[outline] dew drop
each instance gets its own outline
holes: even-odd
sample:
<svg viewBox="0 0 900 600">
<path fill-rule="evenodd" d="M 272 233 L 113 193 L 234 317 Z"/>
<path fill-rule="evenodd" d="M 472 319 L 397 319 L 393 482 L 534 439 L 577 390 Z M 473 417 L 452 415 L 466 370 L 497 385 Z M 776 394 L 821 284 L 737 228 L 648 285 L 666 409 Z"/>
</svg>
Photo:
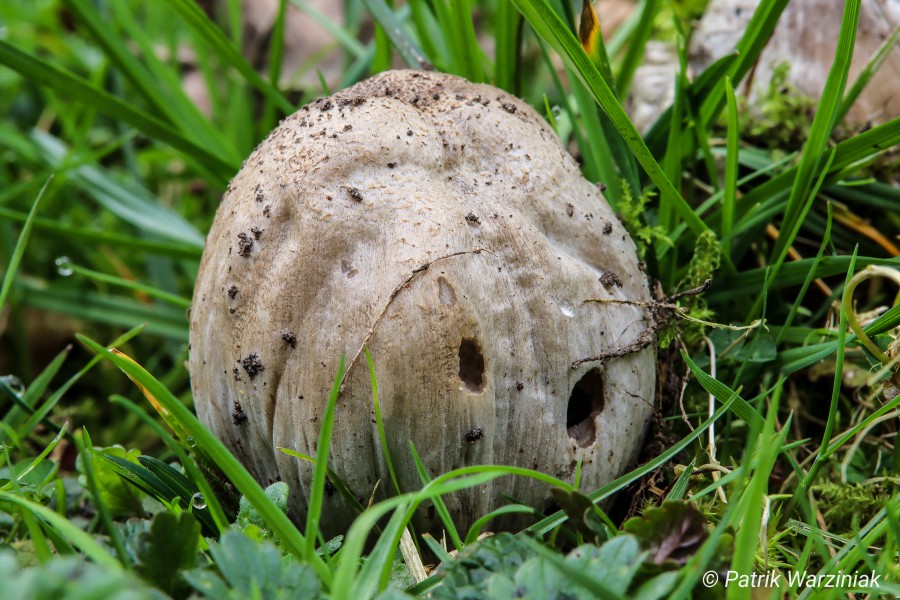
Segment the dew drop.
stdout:
<svg viewBox="0 0 900 600">
<path fill-rule="evenodd" d="M 73 264 L 70 258 L 66 256 L 61 256 L 55 259 L 55 264 L 59 275 L 65 277 L 71 276 L 74 272 Z"/>
<path fill-rule="evenodd" d="M 575 310 L 573 303 L 569 299 L 564 299 L 559 302 L 559 306 L 560 310 L 565 316 L 570 317 L 574 316 Z"/>
<path fill-rule="evenodd" d="M 21 397 L 25 390 L 25 386 L 21 380 L 15 375 L 5 375 L 0 377 L 0 383 L 9 389 L 17 398 L 21 398 Z"/>
<path fill-rule="evenodd" d="M 199 510 L 205 509 L 207 507 L 207 503 L 203 495 L 204 494 L 198 493 L 193 494 L 191 501 L 193 508 Z"/>
<path fill-rule="evenodd" d="M 196 440 L 191 436 L 186 437 L 186 442 L 188 446 L 193 448 L 197 446 Z"/>
</svg>

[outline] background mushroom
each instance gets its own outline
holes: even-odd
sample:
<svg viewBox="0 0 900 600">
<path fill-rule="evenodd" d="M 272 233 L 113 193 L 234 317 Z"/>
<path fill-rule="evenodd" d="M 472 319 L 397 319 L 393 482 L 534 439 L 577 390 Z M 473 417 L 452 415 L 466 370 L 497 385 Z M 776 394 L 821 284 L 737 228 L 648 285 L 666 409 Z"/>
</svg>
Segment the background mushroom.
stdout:
<svg viewBox="0 0 900 600">
<path fill-rule="evenodd" d="M 789 65 L 785 83 L 801 94 L 817 100 L 822 93 L 834 56 L 839 34 L 844 4 L 833 0 L 791 0 L 785 9 L 769 42 L 761 54 L 752 74 L 742 86 L 742 90 L 751 100 L 766 93 L 774 72 L 783 62 Z M 712 0 L 692 37 L 690 51 L 692 69 L 699 73 L 719 58 L 732 52 L 759 4 L 760 0 Z M 900 114 L 900 95 L 896 86 L 900 78 L 900 49 L 894 48 L 880 70 L 853 105 L 845 118 L 845 124 L 852 128 L 886 122 Z M 900 23 L 900 0 L 862 0 L 860 21 L 847 85 L 852 84 L 874 54 Z"/>
<path fill-rule="evenodd" d="M 621 473 L 636 457 L 651 410 L 656 378 L 654 332 L 648 311 L 632 304 L 588 302 L 595 299 L 646 301 L 650 295 L 633 244 L 595 185 L 585 180 L 552 131 L 529 106 L 499 89 L 438 73 L 397 71 L 384 73 L 305 107 L 278 126 L 248 159 L 227 189 L 207 241 L 192 304 L 190 367 L 198 415 L 265 484 L 283 478 L 291 487 L 293 517 L 303 519 L 312 467 L 276 450 L 280 446 L 315 455 L 320 422 L 341 353 L 347 355 L 348 369 L 337 410 L 330 465 L 365 504 L 377 486 L 379 497 L 392 487 L 375 426 L 370 378 L 362 347 L 372 351 L 390 452 L 404 491 L 422 487 L 407 445 L 413 441 L 432 475 L 475 463 L 525 466 L 571 481 L 578 459 L 583 459 L 582 487 L 593 490 Z M 461 527 L 503 503 L 503 493 L 543 509 L 550 504 L 547 486 L 522 478 L 506 478 L 446 498 L 451 515 Z M 354 513 L 336 493 L 328 498 L 322 520 L 326 533 L 348 527 Z M 423 530 L 440 527 L 434 512 L 425 510 L 416 518 Z"/>
</svg>

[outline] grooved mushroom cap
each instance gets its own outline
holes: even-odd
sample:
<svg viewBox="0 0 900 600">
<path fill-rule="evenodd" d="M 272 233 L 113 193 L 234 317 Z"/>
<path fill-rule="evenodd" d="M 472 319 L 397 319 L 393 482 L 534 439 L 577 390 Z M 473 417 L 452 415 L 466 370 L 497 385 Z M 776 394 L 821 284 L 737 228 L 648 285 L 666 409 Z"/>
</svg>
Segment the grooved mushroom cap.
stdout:
<svg viewBox="0 0 900 600">
<path fill-rule="evenodd" d="M 577 459 L 583 459 L 582 488 L 593 489 L 617 476 L 635 459 L 651 411 L 656 375 L 652 319 L 644 309 L 630 304 L 585 302 L 590 299 L 650 300 L 632 242 L 595 186 L 586 181 L 545 122 L 526 104 L 496 88 L 437 73 L 394 70 L 308 105 L 282 122 L 250 156 L 227 189 L 208 238 L 193 299 L 190 364 L 197 413 L 264 484 L 283 478 L 290 486 L 292 517 L 303 520 L 313 466 L 274 450 L 281 446 L 315 456 L 320 424 L 341 353 L 346 353 L 348 370 L 338 403 L 329 464 L 364 505 L 379 482 L 377 498 L 393 488 L 376 430 L 371 385 L 363 345 L 372 353 L 389 449 L 403 490 L 422 487 L 408 447 L 412 440 L 432 476 L 470 464 L 506 464 L 533 468 L 571 482 Z M 504 502 L 504 493 L 544 509 L 550 502 L 547 485 L 522 478 L 504 478 L 444 498 L 453 517 L 461 528 Z M 328 533 L 346 529 L 355 514 L 339 494 L 328 495 L 321 523 Z M 417 524 L 424 531 L 441 527 L 434 510 L 422 510 Z M 599 354 L 607 357 L 573 366 L 573 362 Z M 510 519 L 491 527 L 513 526 Z"/>
</svg>

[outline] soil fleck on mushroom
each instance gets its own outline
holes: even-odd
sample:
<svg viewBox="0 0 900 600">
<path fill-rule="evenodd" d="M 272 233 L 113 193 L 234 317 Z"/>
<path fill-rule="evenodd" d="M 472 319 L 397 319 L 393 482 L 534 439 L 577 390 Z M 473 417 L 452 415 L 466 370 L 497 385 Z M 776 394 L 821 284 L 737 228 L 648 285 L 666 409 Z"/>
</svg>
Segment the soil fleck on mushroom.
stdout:
<svg viewBox="0 0 900 600">
<path fill-rule="evenodd" d="M 608 288 L 614 286 L 618 287 L 622 287 L 622 282 L 618 274 L 612 271 L 607 271 L 600 277 L 600 281 L 603 286 Z"/>
<path fill-rule="evenodd" d="M 255 191 L 255 198 L 256 202 L 261 202 L 265 199 L 265 195 L 262 190 L 260 186 L 256 186 Z"/>
<path fill-rule="evenodd" d="M 227 294 L 230 299 L 234 299 L 238 293 L 239 291 L 236 285 L 233 285 L 228 288 L 227 293 Z"/>
<path fill-rule="evenodd" d="M 241 380 L 239 368 L 235 367 L 232 372 L 234 377 L 235 381 L 239 381 Z"/>
<path fill-rule="evenodd" d="M 474 224 L 478 224 L 480 221 L 479 222 L 479 217 L 474 214 L 473 212 L 469 212 L 465 217 L 465 220 L 470 223 Z"/>
<path fill-rule="evenodd" d="M 473 443 L 483 438 L 484 436 L 484 431 L 482 427 L 477 427 L 468 431 L 465 435 L 465 440 L 469 443 Z"/>
<path fill-rule="evenodd" d="M 235 426 L 238 426 L 246 422 L 248 418 L 246 414 L 243 410 L 241 403 L 238 401 L 233 401 L 232 421 Z"/>
<path fill-rule="evenodd" d="M 270 205 L 266 205 L 263 210 L 263 215 L 268 218 L 271 214 L 271 207 Z"/>
<path fill-rule="evenodd" d="M 346 187 L 348 194 L 354 201 L 361 202 L 363 201 L 363 196 L 360 190 L 354 187 Z"/>
<path fill-rule="evenodd" d="M 517 391 L 522 391 L 524 388 L 524 384 L 521 382 L 517 381 L 515 386 Z"/>
<path fill-rule="evenodd" d="M 242 232 L 237 235 L 238 239 L 238 254 L 241 256 L 246 257 L 250 255 L 252 248 L 253 243 L 250 234 L 244 233 L 246 232 Z"/>
<path fill-rule="evenodd" d="M 285 331 L 287 332 L 282 333 L 281 339 L 286 343 L 293 349 L 297 348 L 296 347 L 297 341 L 295 334 L 292 332 Z"/>
<path fill-rule="evenodd" d="M 338 100 L 338 106 L 342 108 L 349 107 L 356 107 L 362 105 L 366 101 L 365 97 L 361 96 L 356 96 L 349 98 L 342 98 Z"/>
<path fill-rule="evenodd" d="M 259 240 L 264 230 L 257 227 L 253 227 L 252 226 L 251 231 L 253 235 L 256 240 Z"/>
<path fill-rule="evenodd" d="M 568 203 L 566 208 L 566 212 L 567 216 L 572 217 L 574 214 L 574 205 L 570 203 Z"/>
<path fill-rule="evenodd" d="M 504 103 L 503 105 L 502 103 L 502 108 L 507 112 L 511 114 L 513 114 L 516 112 L 517 108 L 514 104 L 510 103 Z"/>
<path fill-rule="evenodd" d="M 262 371 L 264 370 L 264 367 L 258 353 L 254 352 L 239 361 L 250 378 L 252 379 Z"/>
<path fill-rule="evenodd" d="M 602 232 L 604 235 L 608 235 L 612 233 L 613 229 L 612 223 L 608 221 L 606 221 L 603 226 Z"/>
</svg>

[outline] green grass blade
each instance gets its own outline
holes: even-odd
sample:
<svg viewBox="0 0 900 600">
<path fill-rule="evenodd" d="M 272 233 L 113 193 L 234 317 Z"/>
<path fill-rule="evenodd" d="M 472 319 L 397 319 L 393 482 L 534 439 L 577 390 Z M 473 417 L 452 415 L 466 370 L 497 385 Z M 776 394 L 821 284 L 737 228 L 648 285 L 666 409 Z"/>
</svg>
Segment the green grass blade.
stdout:
<svg viewBox="0 0 900 600">
<path fill-rule="evenodd" d="M 593 492 L 589 496 L 594 503 L 598 503 L 604 499 L 662 465 L 670 460 L 696 440 L 711 425 L 725 414 L 732 409 L 733 402 L 739 397 L 736 391 L 732 396 L 725 401 L 709 418 L 697 427 L 687 436 L 670 447 L 654 459 L 622 476 Z M 524 530 L 541 536 L 548 533 L 566 521 L 567 517 L 563 511 L 558 511 Z"/>
<path fill-rule="evenodd" d="M 757 410 L 741 397 L 737 391 L 731 390 L 728 386 L 709 375 L 699 368 L 686 352 L 682 351 L 682 356 L 691 371 L 703 388 L 721 402 L 733 398 L 733 412 L 744 421 L 754 427 L 762 427 L 763 421 Z"/>
<path fill-rule="evenodd" d="M 5 503 L 12 504 L 31 513 L 55 529 L 66 539 L 81 550 L 86 556 L 99 565 L 112 570 L 118 571 L 122 568 L 118 561 L 109 554 L 103 546 L 94 540 L 93 536 L 85 532 L 66 518 L 58 514 L 51 509 L 13 493 L 5 492 L 0 492 L 0 504 Z"/>
<path fill-rule="evenodd" d="M 459 45 L 457 49 L 460 54 L 461 64 L 463 68 L 463 76 L 473 82 L 480 82 L 484 81 L 483 59 L 481 50 L 477 42 L 473 19 L 473 5 L 471 0 L 449 0 L 452 22 L 451 26 L 456 32 L 458 37 Z M 436 0 L 436 3 L 442 3 L 446 0 Z"/>
<path fill-rule="evenodd" d="M 22 427 L 23 422 L 27 422 L 24 410 L 31 410 L 33 415 L 33 410 L 55 376 L 59 371 L 71 351 L 71 345 L 55 357 L 42 371 L 26 389 L 21 398 L 21 405 L 17 405 L 8 410 L 2 420 L 4 426 L 17 431 L 20 437 L 24 437 L 30 434 L 31 428 Z M 0 441 L 4 440 L 6 432 L 0 429 Z"/>
<path fill-rule="evenodd" d="M 729 77 L 725 79 L 725 85 L 727 112 L 727 133 L 726 146 L 727 150 L 725 166 L 724 187 L 724 193 L 722 197 L 722 213 L 721 236 L 723 244 L 727 244 L 726 253 L 730 255 L 731 237 L 734 220 L 734 209 L 737 197 L 738 166 L 739 152 L 739 142 L 738 137 L 739 133 L 738 110 L 734 90 Z"/>
<path fill-rule="evenodd" d="M 353 35 L 305 0 L 288 0 L 292 4 L 312 18 L 315 22 L 327 32 L 346 50 L 356 59 L 371 60 L 366 47 Z"/>
<path fill-rule="evenodd" d="M 372 389 L 374 415 L 380 443 L 391 479 L 395 490 L 398 495 L 402 493 L 396 473 L 394 468 L 390 450 L 388 446 L 382 415 L 380 401 L 376 376 L 372 356 L 367 346 L 365 352 L 366 359 L 370 375 L 370 381 Z"/>
<path fill-rule="evenodd" d="M 442 498 L 438 497 L 433 500 L 435 509 L 446 529 L 454 546 L 457 550 L 462 549 L 463 543 L 458 531 Z M 411 439 L 409 442 L 410 451 L 414 461 L 417 472 L 424 486 L 426 486 L 432 481 L 424 464 Z"/>
<path fill-rule="evenodd" d="M 331 580 L 331 574 L 318 554 L 308 558 L 304 557 L 305 539 L 273 501 L 266 496 L 265 492 L 245 468 L 225 447 L 222 443 L 200 423 L 196 416 L 165 387 L 141 366 L 107 349 L 86 337 L 79 335 L 78 339 L 94 352 L 110 361 L 154 397 L 190 435 L 197 444 L 257 510 L 285 549 L 299 558 L 308 560 L 310 565 L 327 585 Z"/>
<path fill-rule="evenodd" d="M 587 88 L 613 124 L 660 192 L 662 202 L 670 203 L 675 211 L 687 224 L 692 231 L 699 234 L 708 228 L 676 190 L 652 155 L 598 70 L 585 53 L 578 41 L 545 0 L 512 0 L 537 33 L 554 48 Z"/>
<path fill-rule="evenodd" d="M 227 182 L 240 165 L 224 161 L 186 138 L 163 122 L 128 104 L 116 97 L 70 73 L 26 53 L 0 39 L 0 63 L 14 70 L 33 83 L 48 87 L 66 99 L 77 101 L 109 116 L 137 128 L 149 137 L 167 144 L 183 153 L 185 157 L 203 166 L 222 183 Z"/>
<path fill-rule="evenodd" d="M 806 145 L 801 155 L 796 178 L 791 190 L 780 234 L 771 252 L 771 260 L 779 256 L 792 241 L 790 234 L 800 217 L 802 206 L 809 193 L 821 164 L 826 160 L 826 147 L 836 124 L 836 120 L 849 72 L 860 14 L 861 0 L 849 0 L 845 2 L 840 34 L 833 64 L 830 70 L 810 131 Z"/>
<path fill-rule="evenodd" d="M 840 123 L 866 87 L 891 54 L 900 39 L 900 26 L 897 26 L 892 33 L 879 47 L 859 74 L 854 82 L 845 94 L 835 119 L 836 123 Z"/>
<path fill-rule="evenodd" d="M 329 450 L 334 423 L 336 403 L 344 377 L 345 359 L 343 354 L 339 361 L 337 373 L 322 417 L 317 447 L 317 454 L 309 494 L 306 529 L 305 552 L 306 561 L 315 555 L 315 545 L 319 532 L 318 527 L 325 495 L 325 482 L 327 471 Z"/>
<path fill-rule="evenodd" d="M 627 95 L 635 72 L 642 60 L 647 43 L 654 28 L 653 24 L 660 7 L 660 0 L 643 0 L 636 28 L 629 41 L 627 49 L 616 78 L 616 88 L 621 95 Z"/>
<path fill-rule="evenodd" d="M 681 475 L 677 479 L 671 490 L 666 498 L 667 501 L 678 501 L 682 500 L 688 489 L 690 484 L 690 481 L 696 461 L 695 457 L 685 468 Z"/>
<path fill-rule="evenodd" d="M 412 69 L 424 69 L 430 66 L 430 62 L 416 43 L 407 33 L 403 25 L 384 0 L 363 0 L 372 15 L 405 63 Z"/>
<path fill-rule="evenodd" d="M 789 0 L 762 0 L 757 7 L 735 49 L 736 59 L 727 72 L 733 85 L 737 86 L 756 64 L 762 51 L 768 42 Z M 704 99 L 700 111 L 700 127 L 707 127 L 715 121 L 725 104 L 724 78 L 718 78 Z"/>
<path fill-rule="evenodd" d="M 231 66 L 245 78 L 247 82 L 257 89 L 274 103 L 286 114 L 294 113 L 295 108 L 291 102 L 270 82 L 258 74 L 255 70 L 247 61 L 232 41 L 227 38 L 219 27 L 210 20 L 197 3 L 192 0 L 163 0 L 170 8 L 184 19 L 187 23 L 209 46 L 212 51 L 222 60 Z"/>
<path fill-rule="evenodd" d="M 518 96 L 518 77 L 520 60 L 521 34 L 522 19 L 520 14 L 508 0 L 500 0 L 497 4 L 495 18 L 495 52 L 494 85 Z"/>
<path fill-rule="evenodd" d="M 106 283 L 139 292 L 165 301 L 176 306 L 186 309 L 192 305 L 190 300 L 143 283 L 129 280 L 72 264 L 71 268 L 73 272 L 84 276 L 93 280 Z"/>
<path fill-rule="evenodd" d="M 165 120 L 190 137 L 194 143 L 208 149 L 227 162 L 239 162 L 241 158 L 225 136 L 221 135 L 198 110 L 195 104 L 188 99 L 183 90 L 183 81 L 170 69 L 163 68 L 147 38 L 123 4 L 116 3 L 111 7 L 115 12 L 117 23 L 125 26 L 129 36 L 140 44 L 143 58 L 147 66 L 141 64 L 124 42 L 125 37 L 116 34 L 106 21 L 92 5 L 84 0 L 65 0 L 66 6 L 85 27 L 93 38 L 128 80 L 158 114 L 163 116 Z"/>
<path fill-rule="evenodd" d="M 0 312 L 2 312 L 8 296 L 12 287 L 17 272 L 29 240 L 35 217 L 43 197 L 52 179 L 52 176 L 45 182 L 37 196 L 28 214 L 8 265 L 4 273 L 2 284 L 0 284 Z"/>
<path fill-rule="evenodd" d="M 108 508 L 102 498 L 99 490 L 93 464 L 93 445 L 86 429 L 82 428 L 81 435 L 73 436 L 78 452 L 82 460 L 82 464 L 87 482 L 88 489 L 93 499 L 94 505 L 107 532 L 121 564 L 127 567 L 131 567 L 131 561 L 120 531 L 115 525 Z"/>
</svg>

